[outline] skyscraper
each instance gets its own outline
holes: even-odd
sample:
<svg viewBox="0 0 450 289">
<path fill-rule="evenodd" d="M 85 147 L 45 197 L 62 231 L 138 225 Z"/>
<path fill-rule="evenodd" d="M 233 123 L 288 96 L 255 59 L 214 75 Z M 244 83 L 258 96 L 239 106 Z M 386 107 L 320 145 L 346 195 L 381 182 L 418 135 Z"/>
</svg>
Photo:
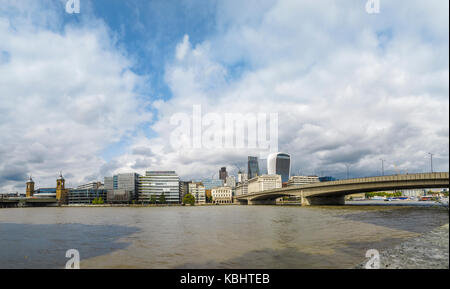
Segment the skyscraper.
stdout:
<svg viewBox="0 0 450 289">
<path fill-rule="evenodd" d="M 146 171 L 145 176 L 139 176 L 139 201 L 144 202 L 148 202 L 151 200 L 151 196 L 154 195 L 158 202 L 161 195 L 164 194 L 167 203 L 179 203 L 180 199 L 179 192 L 180 189 L 179 184 L 179 176 L 173 171 Z"/>
<path fill-rule="evenodd" d="M 277 152 L 279 153 L 274 153 L 269 155 L 267 161 L 267 166 L 268 174 L 271 175 L 281 175 L 282 181 L 282 183 L 285 183 L 289 181 L 290 173 L 290 155 L 286 153 L 285 153 Z"/>
<path fill-rule="evenodd" d="M 248 179 L 251 179 L 259 175 L 260 175 L 259 169 L 258 158 L 259 157 L 248 156 Z"/>
<path fill-rule="evenodd" d="M 226 182 L 226 178 L 228 177 L 228 174 L 226 170 L 226 167 L 222 167 L 219 172 L 219 179 L 223 181 L 224 182 Z"/>
</svg>

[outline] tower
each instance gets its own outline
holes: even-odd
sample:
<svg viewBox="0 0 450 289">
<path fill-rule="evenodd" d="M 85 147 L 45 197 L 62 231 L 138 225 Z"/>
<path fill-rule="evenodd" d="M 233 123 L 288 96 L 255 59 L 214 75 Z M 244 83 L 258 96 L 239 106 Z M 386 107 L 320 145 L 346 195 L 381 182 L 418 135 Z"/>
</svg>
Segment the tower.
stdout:
<svg viewBox="0 0 450 289">
<path fill-rule="evenodd" d="M 32 179 L 31 174 L 30 177 L 26 184 L 26 197 L 28 198 L 33 196 L 34 192 L 34 181 Z"/>
<path fill-rule="evenodd" d="M 267 166 L 268 174 L 271 175 L 275 174 L 277 175 L 281 175 L 282 181 L 284 183 L 288 182 L 290 175 L 290 155 L 286 153 L 278 152 L 279 153 L 274 153 L 269 155 L 267 159 Z"/>
<path fill-rule="evenodd" d="M 62 173 L 60 173 L 60 175 L 58 179 L 57 180 L 56 193 L 56 197 L 57 201 L 61 204 L 66 202 L 67 195 L 67 191 L 65 188 L 65 180 L 62 175 Z"/>
</svg>

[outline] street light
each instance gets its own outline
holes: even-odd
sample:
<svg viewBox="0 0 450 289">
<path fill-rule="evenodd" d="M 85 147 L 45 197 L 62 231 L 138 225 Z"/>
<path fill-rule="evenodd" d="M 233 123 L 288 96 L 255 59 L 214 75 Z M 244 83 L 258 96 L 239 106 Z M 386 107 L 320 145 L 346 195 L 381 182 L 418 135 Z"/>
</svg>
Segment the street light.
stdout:
<svg viewBox="0 0 450 289">
<path fill-rule="evenodd" d="M 433 156 L 434 154 L 430 152 L 428 154 L 430 155 L 431 169 L 431 173 L 433 173 Z"/>
<path fill-rule="evenodd" d="M 384 162 L 385 160 L 384 159 L 380 159 L 382 166 L 382 176 L 384 176 Z"/>
<path fill-rule="evenodd" d="M 349 170 L 350 164 L 345 164 L 345 165 L 347 169 L 347 179 L 349 179 Z"/>
</svg>

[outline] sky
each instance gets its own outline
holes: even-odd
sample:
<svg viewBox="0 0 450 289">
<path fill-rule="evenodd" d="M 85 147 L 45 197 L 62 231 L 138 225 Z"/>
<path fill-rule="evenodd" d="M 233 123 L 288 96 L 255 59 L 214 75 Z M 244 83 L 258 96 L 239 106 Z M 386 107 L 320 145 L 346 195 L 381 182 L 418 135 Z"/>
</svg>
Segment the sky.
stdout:
<svg viewBox="0 0 450 289">
<path fill-rule="evenodd" d="M 144 174 L 146 170 L 175 170 L 182 179 L 218 177 L 219 167 L 226 166 L 231 174 L 246 168 L 247 155 L 264 156 L 259 147 L 192 146 L 193 138 L 176 132 L 194 132 L 194 124 L 186 126 L 190 121 L 173 122 L 174 115 L 194 116 L 193 105 L 201 106 L 201 117 L 211 112 L 223 119 L 228 112 L 250 116 L 277 114 L 277 150 L 291 154 L 291 174 L 346 177 L 348 165 L 351 177 L 380 175 L 383 158 L 385 174 L 430 172 L 430 151 L 433 155 L 433 171 L 449 171 L 449 1 L 380 0 L 380 13 L 367 13 L 365 0 L 332 1 L 294 0 L 150 0 L 80 0 L 80 13 L 68 14 L 65 9 L 67 0 L 0 0 L 0 192 L 24 192 L 26 180 L 31 174 L 38 187 L 53 187 L 61 170 L 69 188 L 118 173 L 133 172 Z M 222 130 L 217 127 L 205 125 L 209 133 Z M 181 146 L 172 145 L 179 139 Z"/>
</svg>

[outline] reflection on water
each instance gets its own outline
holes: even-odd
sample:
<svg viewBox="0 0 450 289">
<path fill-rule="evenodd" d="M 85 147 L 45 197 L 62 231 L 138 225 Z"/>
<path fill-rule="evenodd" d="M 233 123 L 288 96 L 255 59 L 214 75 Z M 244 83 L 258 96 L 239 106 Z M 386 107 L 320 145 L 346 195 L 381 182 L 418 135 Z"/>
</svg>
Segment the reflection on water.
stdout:
<svg viewBox="0 0 450 289">
<path fill-rule="evenodd" d="M 74 248 L 80 250 L 81 268 L 349 268 L 362 261 L 367 249 L 380 249 L 392 247 L 406 239 L 431 230 L 435 227 L 448 222 L 448 212 L 435 208 L 409 207 L 355 207 L 351 206 L 329 207 L 233 206 L 209 206 L 203 207 L 119 208 L 33 208 L 0 210 L 0 268 L 62 268 L 67 260 L 65 256 L 66 250 Z"/>
</svg>

